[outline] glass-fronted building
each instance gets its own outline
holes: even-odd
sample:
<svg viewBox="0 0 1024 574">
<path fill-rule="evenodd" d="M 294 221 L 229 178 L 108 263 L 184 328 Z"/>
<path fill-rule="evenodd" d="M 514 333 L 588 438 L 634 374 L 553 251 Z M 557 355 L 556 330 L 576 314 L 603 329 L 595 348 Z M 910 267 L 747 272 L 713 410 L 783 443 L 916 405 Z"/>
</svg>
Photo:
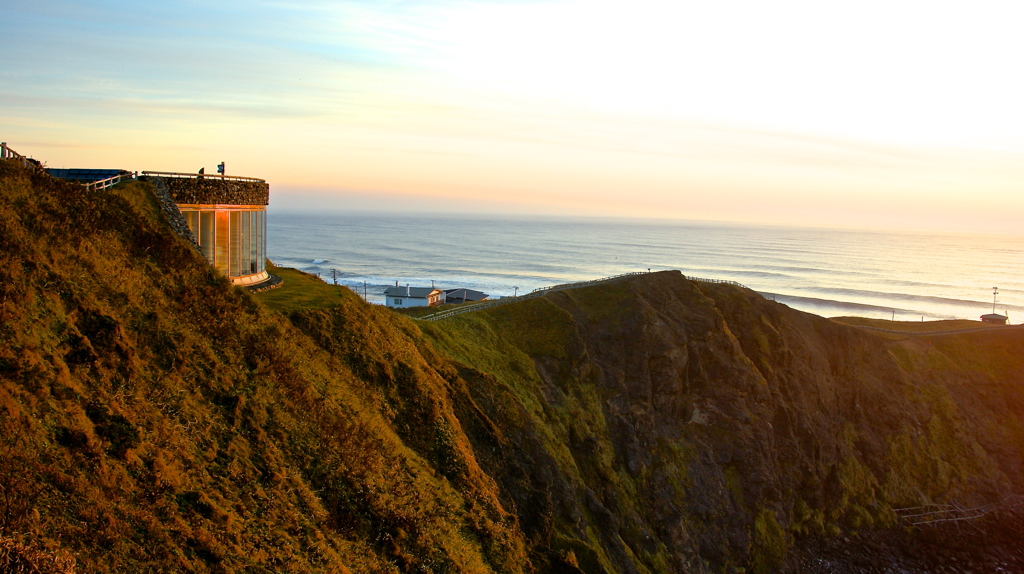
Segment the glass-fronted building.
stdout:
<svg viewBox="0 0 1024 574">
<path fill-rule="evenodd" d="M 265 269 L 266 253 L 266 206 L 214 205 L 179 204 L 178 207 L 195 237 L 203 254 L 216 269 L 231 279 L 232 283 L 242 285 L 261 283 L 269 278 Z"/>
<path fill-rule="evenodd" d="M 216 176 L 143 171 L 143 178 L 163 190 L 176 205 L 203 254 L 213 267 L 225 275 L 236 285 L 254 285 L 267 281 L 270 277 L 266 270 L 266 207 L 269 202 L 269 186 L 264 179 L 220 175 Z"/>
</svg>

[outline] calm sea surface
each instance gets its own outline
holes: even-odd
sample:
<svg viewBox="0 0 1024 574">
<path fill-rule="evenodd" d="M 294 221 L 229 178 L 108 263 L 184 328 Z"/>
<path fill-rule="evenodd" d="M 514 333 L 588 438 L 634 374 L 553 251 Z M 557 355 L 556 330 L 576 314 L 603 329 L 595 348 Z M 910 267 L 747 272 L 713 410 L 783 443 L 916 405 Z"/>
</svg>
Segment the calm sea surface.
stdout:
<svg viewBox="0 0 1024 574">
<path fill-rule="evenodd" d="M 690 222 L 509 217 L 372 214 L 313 214 L 271 213 L 268 217 L 268 255 L 276 264 L 301 269 L 331 282 L 336 271 L 338 282 L 362 294 L 365 288 L 370 302 L 383 303 L 382 289 L 397 282 L 403 285 L 477 289 L 496 297 L 528 292 L 540 287 L 637 271 L 676 269 L 689 276 L 734 280 L 794 308 L 826 316 L 851 315 L 902 320 L 962 318 L 974 319 L 993 310 L 993 286 L 999 288 L 995 311 L 1009 314 L 1011 324 L 1024 321 L 1024 236 L 970 234 L 900 233 Z"/>
</svg>

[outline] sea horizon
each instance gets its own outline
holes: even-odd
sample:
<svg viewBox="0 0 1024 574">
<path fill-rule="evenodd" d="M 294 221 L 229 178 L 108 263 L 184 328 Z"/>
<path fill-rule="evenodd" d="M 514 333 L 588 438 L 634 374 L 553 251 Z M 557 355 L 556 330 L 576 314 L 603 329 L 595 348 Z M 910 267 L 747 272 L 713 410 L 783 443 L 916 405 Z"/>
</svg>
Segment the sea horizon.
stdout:
<svg viewBox="0 0 1024 574">
<path fill-rule="evenodd" d="M 997 232 L 867 229 L 687 220 L 508 214 L 382 212 L 321 213 L 273 210 L 268 218 L 268 256 L 275 264 L 296 268 L 349 287 L 372 303 L 383 304 L 382 290 L 390 285 L 435 286 L 445 289 L 466 288 L 483 291 L 494 299 L 562 283 L 589 280 L 637 271 L 677 269 L 686 276 L 735 281 L 793 308 L 829 317 L 844 315 L 901 320 L 977 319 L 992 310 L 992 287 L 999 287 L 994 311 L 1008 315 L 1012 324 L 1024 311 L 1024 282 L 1018 270 L 1024 258 L 1024 237 Z"/>
</svg>

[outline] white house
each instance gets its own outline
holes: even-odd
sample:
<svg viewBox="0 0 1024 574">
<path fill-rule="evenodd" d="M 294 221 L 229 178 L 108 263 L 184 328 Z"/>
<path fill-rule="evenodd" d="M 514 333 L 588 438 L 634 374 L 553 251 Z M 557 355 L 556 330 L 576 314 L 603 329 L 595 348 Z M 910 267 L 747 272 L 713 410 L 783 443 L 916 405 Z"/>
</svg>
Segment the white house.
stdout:
<svg viewBox="0 0 1024 574">
<path fill-rule="evenodd" d="M 389 286 L 383 293 L 385 296 L 385 303 L 386 307 L 401 308 L 442 305 L 445 301 L 445 295 L 444 291 L 434 288 L 402 286 Z"/>
</svg>

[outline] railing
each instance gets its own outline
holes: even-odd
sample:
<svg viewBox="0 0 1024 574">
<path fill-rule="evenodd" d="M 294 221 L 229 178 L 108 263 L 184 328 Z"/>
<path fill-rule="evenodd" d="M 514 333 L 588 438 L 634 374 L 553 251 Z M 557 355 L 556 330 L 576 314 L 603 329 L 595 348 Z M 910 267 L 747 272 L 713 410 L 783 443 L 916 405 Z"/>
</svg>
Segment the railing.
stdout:
<svg viewBox="0 0 1024 574">
<path fill-rule="evenodd" d="M 1010 496 L 998 502 L 978 507 L 965 507 L 955 502 L 947 504 L 931 504 L 920 506 L 894 509 L 894 511 L 901 520 L 913 526 L 921 526 L 949 522 L 957 522 L 978 519 L 992 512 L 1009 508 L 1020 506 L 1023 499 L 1018 496 Z"/>
<path fill-rule="evenodd" d="M 735 281 L 696 277 L 683 276 L 690 281 L 717 284 L 727 284 L 737 286 L 746 289 L 750 289 L 742 284 Z"/>
<path fill-rule="evenodd" d="M 24 159 L 24 157 L 8 147 L 6 142 L 0 142 L 0 159 Z"/>
<path fill-rule="evenodd" d="M 6 142 L 0 142 L 0 159 L 5 159 L 14 160 L 20 162 L 23 167 L 31 167 L 37 170 L 43 170 L 42 165 L 38 162 L 22 155 L 16 152 L 12 149 L 8 147 Z"/>
<path fill-rule="evenodd" d="M 105 179 L 82 184 L 87 191 L 95 191 L 107 189 L 125 180 L 129 180 L 133 179 L 133 175 L 129 174 L 118 174 L 118 175 Z"/>
<path fill-rule="evenodd" d="M 142 175 L 146 176 L 195 179 L 214 179 L 266 183 L 265 179 L 237 176 L 231 176 L 216 174 L 204 174 L 154 171 L 142 171 Z"/>
</svg>

